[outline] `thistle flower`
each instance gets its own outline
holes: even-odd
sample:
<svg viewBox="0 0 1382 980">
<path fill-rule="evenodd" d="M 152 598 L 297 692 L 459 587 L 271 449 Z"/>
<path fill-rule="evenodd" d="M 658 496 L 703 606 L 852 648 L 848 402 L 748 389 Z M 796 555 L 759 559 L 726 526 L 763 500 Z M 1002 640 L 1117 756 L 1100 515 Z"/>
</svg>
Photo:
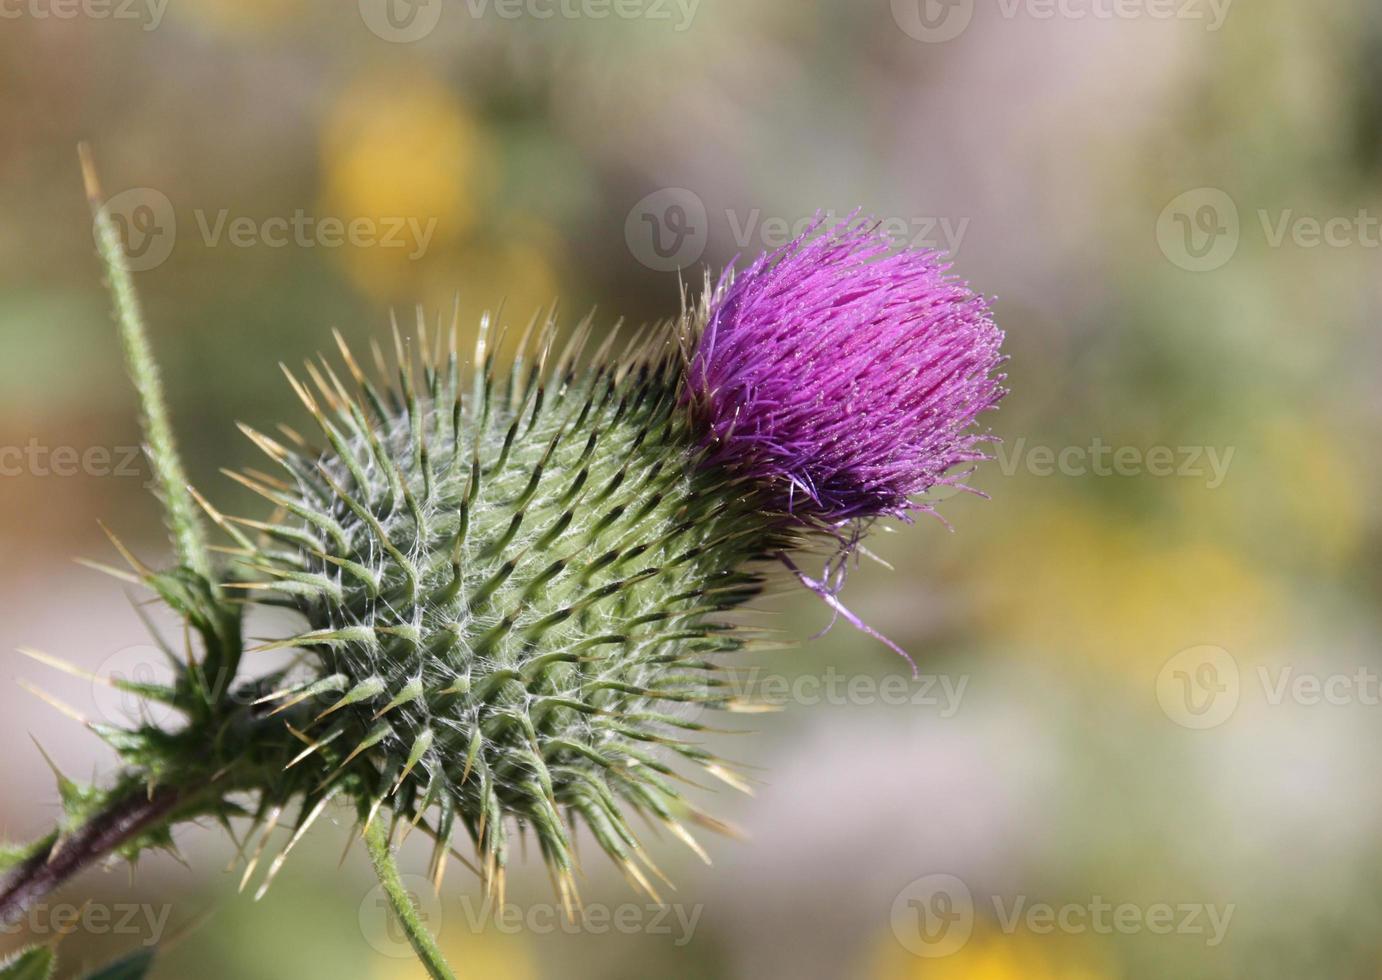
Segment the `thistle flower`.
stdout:
<svg viewBox="0 0 1382 980">
<path fill-rule="evenodd" d="M 921 250 L 890 254 L 888 241 L 866 222 L 844 221 L 819 237 L 820 219 L 803 236 L 775 252 L 762 256 L 740 275 L 726 274 L 712 298 L 689 370 L 690 395 L 711 460 L 772 487 L 786 510 L 833 525 L 883 515 L 902 517 L 917 506 L 910 497 L 957 479 L 954 468 L 986 458 L 971 423 L 1001 397 L 1001 339 L 985 301 L 952 276 L 940 254 Z"/>
<path fill-rule="evenodd" d="M 969 424 L 998 398 L 998 333 L 984 305 L 927 252 L 891 255 L 873 232 L 841 226 L 761 259 L 665 328 L 586 350 L 587 321 L 558 355 L 554 320 L 531 324 L 508 371 L 498 370 L 487 318 L 469 371 L 455 346 L 458 324 L 405 341 L 395 325 L 391 359 L 375 344 L 369 373 L 338 335 L 341 370 L 323 358 L 287 375 L 316 429 L 281 428 L 281 439 L 244 429 L 276 471 L 233 474 L 272 506 L 261 518 L 228 518 L 185 485 L 117 235 L 97 208 L 98 240 L 108 264 L 128 360 L 148 416 L 151 449 L 180 567 L 155 573 L 121 548 L 136 580 L 154 589 L 201 638 L 201 657 L 168 650 L 177 677 L 171 685 L 113 683 L 182 711 L 184 728 L 90 726 L 118 750 L 127 767 L 110 791 L 63 791 L 69 816 L 60 851 L 56 836 L 6 858 L 16 870 L 0 890 L 0 913 L 12 911 L 98 854 L 170 845 L 173 822 L 250 815 L 259 834 L 241 883 L 249 882 L 283 813 L 296 806 L 297 819 L 260 892 L 332 799 L 353 801 L 387 892 L 433 976 L 450 976 L 409 907 L 390 854 L 390 829 L 420 827 L 436 840 L 432 871 L 439 883 L 456 835 L 472 840 L 486 886 L 501 893 L 512 837 L 532 834 L 569 909 L 575 902 L 573 831 L 583 825 L 634 884 L 655 895 L 649 861 L 628 817 L 639 813 L 706 857 L 686 825 L 724 830 L 677 788 L 678 762 L 742 790 L 746 780 L 694 738 L 707 727 L 686 707 L 736 708 L 722 660 L 755 640 L 723 615 L 758 595 L 775 562 L 783 562 L 842 611 L 832 590 L 798 572 L 787 555 L 882 515 L 907 516 L 910 495 L 952 478 L 951 467 L 983 458 Z M 242 641 L 243 596 L 298 612 L 303 628 L 257 648 L 298 651 L 287 668 L 259 673 Z M 212 561 L 192 500 L 229 539 L 231 562 Z"/>
</svg>

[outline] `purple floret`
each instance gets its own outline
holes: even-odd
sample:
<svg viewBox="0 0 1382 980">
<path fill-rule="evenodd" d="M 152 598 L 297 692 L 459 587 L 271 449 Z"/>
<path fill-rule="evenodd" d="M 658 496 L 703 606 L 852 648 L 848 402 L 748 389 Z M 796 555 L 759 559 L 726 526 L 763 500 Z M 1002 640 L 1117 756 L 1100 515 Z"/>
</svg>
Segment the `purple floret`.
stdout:
<svg viewBox="0 0 1382 980">
<path fill-rule="evenodd" d="M 949 273 L 946 258 L 936 251 L 894 251 L 874 223 L 850 220 L 819 234 L 820 222 L 795 242 L 761 257 L 742 273 L 725 275 L 709 304 L 708 320 L 690 362 L 689 393 L 710 462 L 756 479 L 776 492 L 783 510 L 830 525 L 884 515 L 902 517 L 920 506 L 908 499 L 939 484 L 954 484 L 964 476 L 956 468 L 983 459 L 986 435 L 972 430 L 976 417 L 1003 396 L 1000 373 L 1002 332 L 995 326 L 987 302 Z"/>
</svg>

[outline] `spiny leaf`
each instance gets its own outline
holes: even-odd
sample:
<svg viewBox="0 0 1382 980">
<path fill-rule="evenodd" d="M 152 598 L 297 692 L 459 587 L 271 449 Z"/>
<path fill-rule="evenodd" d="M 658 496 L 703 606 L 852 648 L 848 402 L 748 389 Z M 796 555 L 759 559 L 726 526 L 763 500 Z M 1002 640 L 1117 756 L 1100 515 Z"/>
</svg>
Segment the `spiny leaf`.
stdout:
<svg viewBox="0 0 1382 980">
<path fill-rule="evenodd" d="M 0 963 L 0 980 L 48 980 L 52 977 L 56 967 L 56 957 L 54 951 L 47 947 L 31 947 L 20 952 Z"/>
</svg>

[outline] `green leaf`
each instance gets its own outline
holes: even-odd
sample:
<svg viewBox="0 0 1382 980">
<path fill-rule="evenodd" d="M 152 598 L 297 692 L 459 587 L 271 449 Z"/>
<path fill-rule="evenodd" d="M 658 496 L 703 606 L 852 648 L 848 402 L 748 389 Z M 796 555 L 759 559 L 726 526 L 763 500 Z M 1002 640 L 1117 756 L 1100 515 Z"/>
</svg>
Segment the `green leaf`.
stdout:
<svg viewBox="0 0 1382 980">
<path fill-rule="evenodd" d="M 55 954 L 51 948 L 43 947 L 31 947 L 10 958 L 0 965 L 0 980 L 49 980 L 52 976 L 56 966 Z"/>
<path fill-rule="evenodd" d="M 64 828 L 70 830 L 79 827 L 96 814 L 107 801 L 107 794 L 97 786 L 77 783 L 55 771 L 58 782 L 58 789 L 64 815 Z"/>
<path fill-rule="evenodd" d="M 32 854 L 32 846 L 27 846 L 4 844 L 0 844 L 0 873 L 8 871 L 22 864 Z"/>
<path fill-rule="evenodd" d="M 198 508 L 193 499 L 176 445 L 157 365 L 150 345 L 141 308 L 116 226 L 98 183 L 88 147 L 83 143 L 79 148 L 85 186 L 93 214 L 97 248 L 105 266 L 127 368 L 140 401 L 147 456 L 152 465 L 165 511 L 165 517 L 179 560 L 209 579 L 213 569 Z"/>
<path fill-rule="evenodd" d="M 86 976 L 83 980 L 142 980 L 151 968 L 156 954 L 153 949 L 143 949 L 127 955 L 99 970 Z"/>
</svg>

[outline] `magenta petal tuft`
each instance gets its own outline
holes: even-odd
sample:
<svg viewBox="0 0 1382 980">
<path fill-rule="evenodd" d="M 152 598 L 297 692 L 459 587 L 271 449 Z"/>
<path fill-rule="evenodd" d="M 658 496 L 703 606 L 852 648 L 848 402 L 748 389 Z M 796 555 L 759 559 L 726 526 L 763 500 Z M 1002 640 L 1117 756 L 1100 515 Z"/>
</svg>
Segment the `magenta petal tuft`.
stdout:
<svg viewBox="0 0 1382 980">
<path fill-rule="evenodd" d="M 740 274 L 727 273 L 709 303 L 706 324 L 690 361 L 690 395 L 711 462 L 762 481 L 780 495 L 781 506 L 800 516 L 832 524 L 885 515 L 902 517 L 917 506 L 908 498 L 963 477 L 956 468 L 985 458 L 985 434 L 973 430 L 976 417 L 1001 399 L 1001 334 L 985 300 L 952 275 L 944 255 L 931 251 L 894 251 L 872 221 L 849 220 L 821 232 L 821 222 L 791 244 L 761 257 Z"/>
</svg>

